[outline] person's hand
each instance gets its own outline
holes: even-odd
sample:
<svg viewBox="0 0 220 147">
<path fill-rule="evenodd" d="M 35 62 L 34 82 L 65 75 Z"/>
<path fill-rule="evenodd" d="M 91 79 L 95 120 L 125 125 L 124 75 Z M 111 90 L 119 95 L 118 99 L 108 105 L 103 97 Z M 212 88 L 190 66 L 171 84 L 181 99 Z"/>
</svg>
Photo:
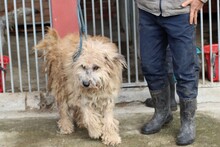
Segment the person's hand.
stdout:
<svg viewBox="0 0 220 147">
<path fill-rule="evenodd" d="M 182 3 L 182 7 L 186 7 L 186 6 L 190 5 L 190 21 L 189 19 L 190 24 L 197 24 L 197 19 L 198 11 L 203 7 L 204 3 L 200 0 L 184 0 L 186 1 Z"/>
</svg>

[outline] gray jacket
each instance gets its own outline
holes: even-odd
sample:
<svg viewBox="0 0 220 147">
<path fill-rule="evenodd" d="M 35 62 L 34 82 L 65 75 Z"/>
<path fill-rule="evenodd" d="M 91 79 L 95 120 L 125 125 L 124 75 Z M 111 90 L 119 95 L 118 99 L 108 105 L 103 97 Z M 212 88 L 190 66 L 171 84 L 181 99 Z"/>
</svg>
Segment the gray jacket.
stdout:
<svg viewBox="0 0 220 147">
<path fill-rule="evenodd" d="M 153 14 L 157 16 L 161 15 L 165 17 L 168 16 L 172 16 L 182 14 L 189 13 L 190 11 L 190 7 L 188 6 L 184 8 L 180 5 L 186 0 L 136 0 L 136 1 L 138 8 L 139 8 Z M 206 2 L 208 0 L 201 0 L 202 2 Z"/>
</svg>

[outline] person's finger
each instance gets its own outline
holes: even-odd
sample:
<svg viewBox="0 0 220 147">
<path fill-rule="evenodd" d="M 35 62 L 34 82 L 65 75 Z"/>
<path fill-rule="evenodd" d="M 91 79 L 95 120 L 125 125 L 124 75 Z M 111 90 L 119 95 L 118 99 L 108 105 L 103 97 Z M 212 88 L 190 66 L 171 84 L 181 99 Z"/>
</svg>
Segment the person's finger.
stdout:
<svg viewBox="0 0 220 147">
<path fill-rule="evenodd" d="M 186 0 L 182 3 L 182 7 L 185 7 L 191 4 L 192 0 Z"/>
<path fill-rule="evenodd" d="M 197 24 L 197 21 L 198 11 L 195 11 L 194 16 L 194 24 Z"/>
<path fill-rule="evenodd" d="M 190 13 L 190 24 L 193 24 L 194 17 L 194 13 L 196 12 L 192 11 Z"/>
</svg>

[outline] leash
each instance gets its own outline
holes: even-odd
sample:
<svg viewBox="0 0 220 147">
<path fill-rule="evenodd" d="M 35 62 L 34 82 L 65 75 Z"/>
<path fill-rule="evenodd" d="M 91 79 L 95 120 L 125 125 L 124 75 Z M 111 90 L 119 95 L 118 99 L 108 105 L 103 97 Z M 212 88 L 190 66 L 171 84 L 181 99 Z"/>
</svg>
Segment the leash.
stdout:
<svg viewBox="0 0 220 147">
<path fill-rule="evenodd" d="M 85 33 L 86 27 L 84 21 L 83 14 L 82 16 L 82 11 L 80 3 L 80 0 L 78 0 L 77 3 L 77 12 L 78 22 L 80 37 L 79 47 L 77 52 L 72 56 L 74 57 L 72 57 L 74 62 L 78 59 L 81 54 L 83 47 L 82 49 L 83 40 L 83 36 L 86 40 L 87 37 Z"/>
<path fill-rule="evenodd" d="M 6 72 L 6 70 L 2 67 L 0 65 L 0 70 L 4 72 Z"/>
</svg>

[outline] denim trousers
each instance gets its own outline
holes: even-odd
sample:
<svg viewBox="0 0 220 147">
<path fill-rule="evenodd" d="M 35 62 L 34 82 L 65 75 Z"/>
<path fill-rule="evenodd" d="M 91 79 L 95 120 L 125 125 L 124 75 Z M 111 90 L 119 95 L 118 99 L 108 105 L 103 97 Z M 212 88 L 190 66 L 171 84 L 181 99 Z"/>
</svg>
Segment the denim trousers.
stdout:
<svg viewBox="0 0 220 147">
<path fill-rule="evenodd" d="M 196 49 L 195 36 L 196 31 L 194 25 L 189 24 L 189 14 L 184 14 L 173 16 L 166 17 L 160 16 L 156 16 L 143 10 L 139 9 L 140 48 L 141 62 L 142 71 L 148 84 L 150 90 L 155 91 L 161 90 L 168 86 L 168 80 L 167 75 L 169 71 L 167 67 L 167 54 L 170 54 L 172 60 L 170 64 L 173 64 L 173 71 L 177 82 L 176 87 L 177 93 L 179 98 L 186 99 L 196 98 L 198 93 L 198 71 L 199 73 L 198 57 L 196 53 Z M 167 47 L 169 44 L 170 52 L 167 52 Z"/>
</svg>

